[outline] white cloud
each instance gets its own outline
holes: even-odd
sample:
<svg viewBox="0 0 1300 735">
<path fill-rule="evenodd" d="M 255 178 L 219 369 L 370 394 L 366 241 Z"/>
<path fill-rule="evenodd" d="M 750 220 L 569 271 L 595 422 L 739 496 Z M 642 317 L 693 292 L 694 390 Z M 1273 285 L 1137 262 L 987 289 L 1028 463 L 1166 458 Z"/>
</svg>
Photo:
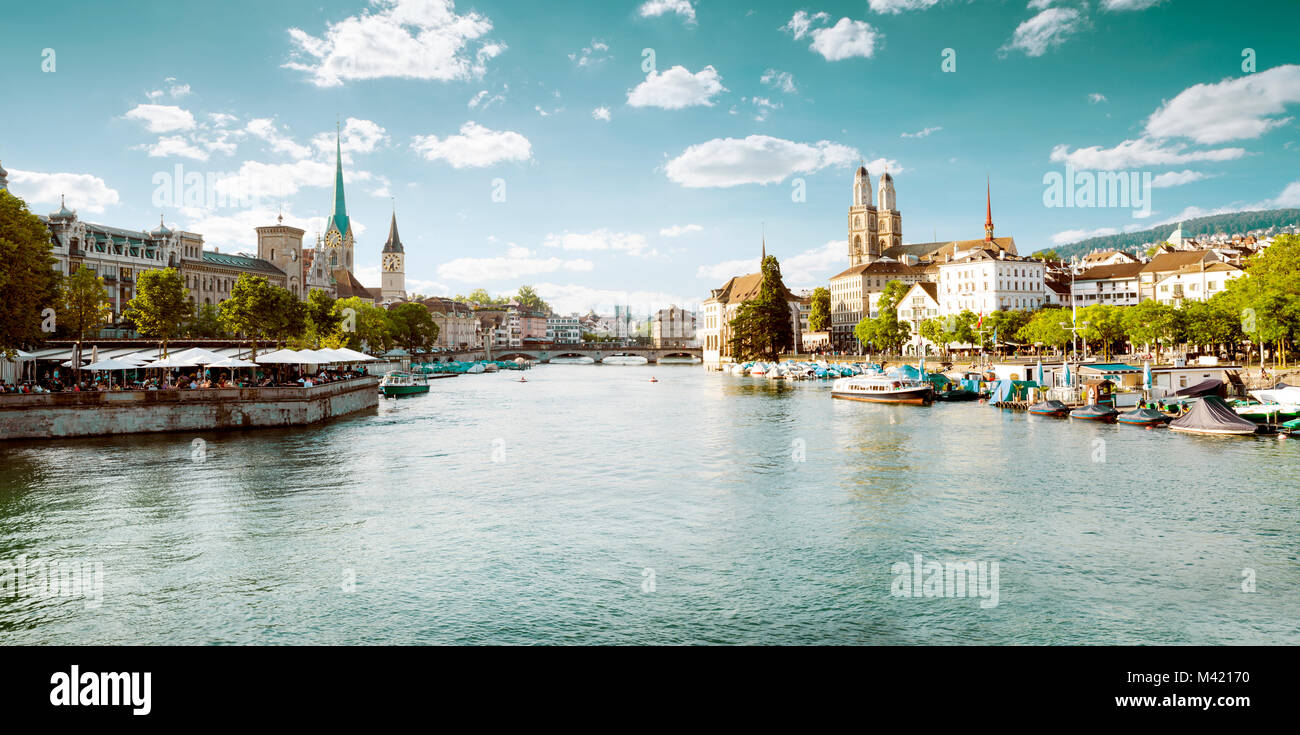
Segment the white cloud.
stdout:
<svg viewBox="0 0 1300 735">
<path fill-rule="evenodd" d="M 1163 173 L 1154 177 L 1151 184 L 1155 188 L 1159 188 L 1179 186 L 1207 179 L 1214 176 L 1201 172 L 1189 170 L 1185 170 L 1180 172 L 1171 172 Z"/>
<path fill-rule="evenodd" d="M 264 198 L 277 202 L 283 197 L 293 197 L 304 187 L 324 187 L 333 185 L 335 170 L 333 164 L 307 159 L 293 162 L 273 164 L 256 161 L 244 161 L 237 172 L 216 180 L 213 187 L 216 193 L 229 199 Z M 368 172 L 345 168 L 345 184 L 357 181 L 370 181 L 373 177 Z"/>
<path fill-rule="evenodd" d="M 571 251 L 613 251 L 624 252 L 635 257 L 652 257 L 658 254 L 654 249 L 648 250 L 646 240 L 643 235 L 632 233 L 613 232 L 606 229 L 599 229 L 590 232 L 582 233 L 577 232 L 549 233 L 544 240 L 544 246 Z"/>
<path fill-rule="evenodd" d="M 589 272 L 595 267 L 591 261 L 583 259 L 566 260 L 556 257 L 540 258 L 526 248 L 511 243 L 505 256 L 482 258 L 458 258 L 440 265 L 438 269 L 439 277 L 478 284 L 515 279 L 561 271 L 574 272 Z"/>
<path fill-rule="evenodd" d="M 313 233 L 324 232 L 324 218 L 296 216 L 288 202 L 282 209 L 268 204 L 245 209 L 237 209 L 228 214 L 213 210 L 197 208 L 181 208 L 181 214 L 185 219 L 183 230 L 202 234 L 209 248 L 215 246 L 228 253 L 234 252 L 236 248 L 243 248 L 255 253 L 257 244 L 256 227 L 275 224 L 277 215 L 283 214 L 285 225 L 301 228 L 310 234 L 304 236 L 305 242 Z"/>
<path fill-rule="evenodd" d="M 675 305 L 690 308 L 694 302 L 688 297 L 661 292 L 642 290 L 624 290 L 597 288 L 572 284 L 538 283 L 533 288 L 559 313 L 585 312 L 589 310 L 610 313 L 615 305 L 625 306 L 632 305 L 642 314 Z"/>
<path fill-rule="evenodd" d="M 788 72 L 771 69 L 767 69 L 760 78 L 761 83 L 779 91 L 789 94 L 793 94 L 797 93 L 797 87 L 793 75 Z"/>
<path fill-rule="evenodd" d="M 312 152 L 310 147 L 298 143 L 288 136 L 280 131 L 274 120 L 267 118 L 257 118 L 249 121 L 244 128 L 245 132 L 267 143 L 271 151 L 286 154 L 294 158 L 301 159 L 309 157 Z"/>
<path fill-rule="evenodd" d="M 1276 198 L 1271 201 L 1271 206 L 1279 208 L 1291 208 L 1300 207 L 1300 181 L 1294 181 L 1286 186 L 1284 190 Z"/>
<path fill-rule="evenodd" d="M 881 36 L 869 23 L 843 17 L 833 27 L 811 30 L 813 41 L 810 48 L 820 54 L 828 61 L 836 61 L 856 57 L 871 58 L 874 54 L 876 45 Z"/>
<path fill-rule="evenodd" d="M 506 99 L 504 92 L 508 90 L 508 85 L 502 85 L 502 93 L 492 94 L 486 89 L 482 90 L 475 95 L 466 105 L 471 109 L 486 109 L 494 104 L 504 103 Z"/>
<path fill-rule="evenodd" d="M 1120 233 L 1118 229 L 1109 227 L 1105 227 L 1092 230 L 1076 229 L 1059 232 L 1051 236 L 1051 241 L 1053 245 L 1063 245 L 1094 237 L 1108 236 Z"/>
<path fill-rule="evenodd" d="M 1162 2 L 1164 0 L 1102 0 L 1101 4 L 1104 9 L 1110 11 L 1124 11 L 1141 10 L 1149 8 Z"/>
<path fill-rule="evenodd" d="M 693 74 L 680 65 L 661 73 L 656 70 L 651 71 L 643 82 L 628 92 L 627 103 L 634 107 L 656 107 L 672 110 L 698 105 L 713 106 L 712 96 L 727 90 L 721 85 L 721 78 L 713 66 L 707 66 L 698 73 Z"/>
<path fill-rule="evenodd" d="M 486 61 L 504 52 L 505 44 L 485 41 L 470 57 L 469 46 L 493 29 L 490 19 L 476 12 L 457 14 L 452 0 L 371 0 L 372 9 L 329 25 L 322 37 L 313 36 L 298 28 L 289 28 L 295 59 L 283 65 L 287 68 L 307 73 L 311 82 L 320 87 L 338 86 L 346 81 L 385 78 L 403 78 L 444 81 L 477 78 L 485 72 Z"/>
<path fill-rule="evenodd" d="M 767 253 L 776 255 L 780 261 L 783 279 L 787 285 L 798 284 L 821 284 L 831 275 L 844 267 L 847 250 L 847 242 L 843 240 L 832 240 L 819 247 L 810 249 L 794 255 L 782 257 L 780 253 L 774 252 L 773 243 L 767 242 Z M 702 265 L 697 268 L 697 278 L 706 279 L 712 282 L 721 283 L 734 276 L 758 272 L 760 268 L 758 257 L 724 261 L 711 265 Z"/>
<path fill-rule="evenodd" d="M 1067 145 L 1061 144 L 1054 147 L 1050 157 L 1052 161 L 1070 164 L 1079 169 L 1115 170 L 1120 169 L 1183 164 L 1207 161 L 1219 162 L 1238 159 L 1246 154 L 1243 148 L 1226 148 L 1187 151 L 1184 144 L 1165 144 L 1145 138 L 1126 140 L 1113 148 L 1105 149 L 1100 146 L 1081 148 L 1071 151 Z"/>
<path fill-rule="evenodd" d="M 373 121 L 349 117 L 345 122 L 339 134 L 339 145 L 346 159 L 348 154 L 353 153 L 366 154 L 371 153 L 390 141 L 386 129 Z M 327 132 L 313 136 L 312 146 L 321 154 L 331 158 L 335 154 L 336 136 Z"/>
<path fill-rule="evenodd" d="M 813 25 L 828 22 L 830 16 L 824 12 L 819 12 L 811 15 L 803 10 L 796 11 L 791 19 L 781 30 L 789 31 L 796 41 L 804 38 L 810 31 Z"/>
<path fill-rule="evenodd" d="M 664 166 L 669 179 L 685 187 L 728 187 L 745 184 L 762 184 L 777 183 L 796 173 L 812 173 L 826 167 L 851 164 L 860 156 L 855 148 L 828 141 L 803 143 L 762 135 L 752 135 L 745 138 L 720 138 L 693 145 Z"/>
<path fill-rule="evenodd" d="M 125 114 L 126 118 L 143 122 L 150 133 L 163 133 L 190 130 L 195 127 L 195 121 L 193 115 L 185 109 L 171 105 L 140 104 Z"/>
<path fill-rule="evenodd" d="M 697 224 L 688 224 L 686 225 L 674 225 L 666 228 L 662 228 L 659 232 L 661 236 L 673 238 L 691 233 L 701 231 L 705 228 Z"/>
<path fill-rule="evenodd" d="M 23 199 L 31 206 L 37 204 L 58 206 L 61 196 L 65 196 L 67 208 L 95 213 L 103 213 L 106 207 L 118 204 L 120 200 L 118 192 L 107 186 L 103 179 L 89 174 L 61 173 L 49 173 L 9 169 L 9 192 Z"/>
<path fill-rule="evenodd" d="M 201 161 L 208 160 L 209 154 L 196 146 L 190 141 L 181 136 L 161 136 L 156 143 L 139 147 L 147 151 L 150 157 L 183 157 Z M 215 143 L 212 145 L 221 146 L 225 144 Z"/>
<path fill-rule="evenodd" d="M 883 14 L 896 14 L 908 11 L 924 10 L 938 4 L 941 0 L 868 0 L 868 5 L 872 11 Z"/>
<path fill-rule="evenodd" d="M 927 127 L 919 131 L 912 133 L 902 133 L 900 137 L 903 138 L 924 138 L 935 132 L 941 131 L 943 126 L 936 126 L 934 127 Z"/>
<path fill-rule="evenodd" d="M 681 17 L 688 26 L 696 23 L 695 9 L 689 0 L 649 0 L 641 5 L 638 11 L 641 17 L 655 17 L 669 13 L 674 13 Z"/>
<path fill-rule="evenodd" d="M 592 67 L 597 66 L 610 58 L 607 52 L 609 48 L 608 44 L 601 40 L 593 39 L 590 46 L 584 47 L 578 52 L 571 53 L 567 56 L 577 67 Z"/>
<path fill-rule="evenodd" d="M 528 161 L 532 157 L 530 141 L 515 131 L 495 131 L 470 121 L 462 125 L 458 134 L 439 139 L 436 135 L 414 136 L 412 147 L 429 161 L 445 160 L 455 168 L 484 167 L 504 161 Z"/>
<path fill-rule="evenodd" d="M 1159 138 L 1185 137 L 1200 143 L 1211 144 L 1240 139 L 1255 139 L 1272 129 L 1290 122 L 1291 117 L 1282 117 L 1288 105 L 1300 102 L 1300 65 L 1285 65 L 1212 84 L 1198 84 L 1186 89 L 1157 109 L 1146 121 L 1146 134 Z"/>
<path fill-rule="evenodd" d="M 237 116 L 230 114 L 229 113 L 217 113 L 209 113 L 209 118 L 211 121 L 213 126 L 219 128 L 226 127 L 237 121 Z"/>
<path fill-rule="evenodd" d="M 1055 0 L 1030 0 L 1027 7 L 1030 9 L 1041 10 L 1051 6 Z"/>
<path fill-rule="evenodd" d="M 1108 101 L 1105 95 L 1100 93 L 1090 93 L 1088 96 L 1088 100 L 1090 104 L 1096 104 Z"/>
<path fill-rule="evenodd" d="M 760 122 L 765 121 L 771 110 L 780 109 L 783 105 L 780 103 L 773 103 L 769 98 L 761 97 L 754 97 L 749 100 L 758 110 L 754 119 Z"/>
<path fill-rule="evenodd" d="M 603 106 L 595 108 L 592 112 L 592 118 L 608 122 L 611 120 L 611 113 L 610 108 Z"/>
<path fill-rule="evenodd" d="M 1031 57 L 1043 56 L 1051 47 L 1060 45 L 1071 35 L 1083 26 L 1085 19 L 1078 10 L 1071 8 L 1048 8 L 1020 24 L 1015 30 L 1011 39 L 1001 50 L 1005 52 L 1009 50 L 1019 50 Z"/>
</svg>

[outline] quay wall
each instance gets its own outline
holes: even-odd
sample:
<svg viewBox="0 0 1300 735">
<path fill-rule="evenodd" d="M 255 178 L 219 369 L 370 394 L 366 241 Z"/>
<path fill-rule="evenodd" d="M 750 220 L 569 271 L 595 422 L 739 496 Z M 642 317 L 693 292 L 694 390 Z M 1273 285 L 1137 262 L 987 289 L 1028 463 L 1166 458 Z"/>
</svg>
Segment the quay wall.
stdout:
<svg viewBox="0 0 1300 735">
<path fill-rule="evenodd" d="M 82 392 L 0 395 L 0 441 L 11 439 L 80 437 L 119 434 L 261 428 L 306 425 L 378 406 L 378 380 L 370 376 L 308 388 L 294 387 L 234 388 L 225 389 Z"/>
</svg>

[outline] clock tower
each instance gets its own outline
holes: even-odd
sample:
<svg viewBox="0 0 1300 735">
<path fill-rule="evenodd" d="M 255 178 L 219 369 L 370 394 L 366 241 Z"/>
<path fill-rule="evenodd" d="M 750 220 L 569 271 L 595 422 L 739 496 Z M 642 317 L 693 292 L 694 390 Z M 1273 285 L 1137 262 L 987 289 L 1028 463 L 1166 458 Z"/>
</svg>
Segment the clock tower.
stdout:
<svg viewBox="0 0 1300 735">
<path fill-rule="evenodd" d="M 353 254 L 354 238 L 349 218 L 346 212 L 341 154 L 341 139 L 336 131 L 336 172 L 334 208 L 328 219 L 324 238 L 326 266 L 329 271 L 343 269 L 351 272 L 353 268 Z"/>
<path fill-rule="evenodd" d="M 383 248 L 381 258 L 382 274 L 381 279 L 381 297 L 384 301 L 403 300 L 407 299 L 404 287 L 404 250 L 400 240 L 394 212 L 391 219 L 389 236 Z"/>
<path fill-rule="evenodd" d="M 282 224 L 283 216 L 277 217 L 277 225 L 256 227 L 258 259 L 265 260 L 286 273 L 286 288 L 296 296 L 303 298 L 306 294 L 303 277 L 302 244 L 304 230 Z"/>
</svg>

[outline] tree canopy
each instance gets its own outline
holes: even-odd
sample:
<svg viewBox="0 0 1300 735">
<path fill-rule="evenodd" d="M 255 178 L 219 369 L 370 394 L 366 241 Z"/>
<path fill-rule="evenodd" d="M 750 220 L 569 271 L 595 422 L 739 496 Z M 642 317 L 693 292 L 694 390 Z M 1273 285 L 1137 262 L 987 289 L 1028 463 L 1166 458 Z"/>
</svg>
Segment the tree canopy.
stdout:
<svg viewBox="0 0 1300 735">
<path fill-rule="evenodd" d="M 762 280 L 759 293 L 756 297 L 742 304 L 729 324 L 731 335 L 729 345 L 732 356 L 738 360 L 763 359 L 777 361 L 782 353 L 793 348 L 794 334 L 791 310 L 789 304 L 790 294 L 783 282 L 779 262 L 775 256 L 767 255 L 762 262 Z"/>
<path fill-rule="evenodd" d="M 30 213 L 24 201 L 0 189 L 0 295 L 0 354 L 12 356 L 17 348 L 31 346 L 44 340 L 49 334 L 41 329 L 46 323 L 44 309 L 56 308 L 59 297 L 59 273 L 53 269 L 55 261 L 51 254 L 52 246 L 48 230 L 38 217 Z"/>
<path fill-rule="evenodd" d="M 182 334 L 186 325 L 195 315 L 181 274 L 173 268 L 147 270 L 140 273 L 136 285 L 136 293 L 122 314 L 142 336 L 159 340 L 165 353 L 168 341 Z"/>
<path fill-rule="evenodd" d="M 817 287 L 812 293 L 809 321 L 810 330 L 816 332 L 823 332 L 831 329 L 831 301 L 829 289 L 823 287 Z"/>
</svg>

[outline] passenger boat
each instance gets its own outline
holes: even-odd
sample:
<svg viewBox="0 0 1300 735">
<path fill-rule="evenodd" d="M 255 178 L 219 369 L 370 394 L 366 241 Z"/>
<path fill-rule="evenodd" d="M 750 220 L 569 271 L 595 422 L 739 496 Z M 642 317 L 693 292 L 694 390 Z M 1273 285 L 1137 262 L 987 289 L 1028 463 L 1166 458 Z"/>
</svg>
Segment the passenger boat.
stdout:
<svg viewBox="0 0 1300 735">
<path fill-rule="evenodd" d="M 381 381 L 379 387 L 381 392 L 387 397 L 425 393 L 429 392 L 429 387 L 426 377 L 422 374 L 395 371 L 386 374 Z"/>
<path fill-rule="evenodd" d="M 1107 422 L 1112 422 L 1116 420 L 1118 413 L 1114 408 L 1105 405 L 1097 404 L 1090 404 L 1070 411 L 1069 415 L 1071 419 Z"/>
<path fill-rule="evenodd" d="M 1031 414 L 1043 416 L 1063 417 L 1069 414 L 1070 410 L 1064 403 L 1054 400 L 1047 400 L 1030 406 L 1027 410 Z"/>
<path fill-rule="evenodd" d="M 933 388 L 929 383 L 900 376 L 896 377 L 876 374 L 838 378 L 832 385 L 832 398 L 881 403 L 923 405 L 930 405 L 934 398 Z"/>
<path fill-rule="evenodd" d="M 1162 425 L 1170 421 L 1171 417 L 1156 409 L 1140 407 L 1121 414 L 1115 419 L 1119 423 L 1137 426 L 1153 426 Z"/>
</svg>

